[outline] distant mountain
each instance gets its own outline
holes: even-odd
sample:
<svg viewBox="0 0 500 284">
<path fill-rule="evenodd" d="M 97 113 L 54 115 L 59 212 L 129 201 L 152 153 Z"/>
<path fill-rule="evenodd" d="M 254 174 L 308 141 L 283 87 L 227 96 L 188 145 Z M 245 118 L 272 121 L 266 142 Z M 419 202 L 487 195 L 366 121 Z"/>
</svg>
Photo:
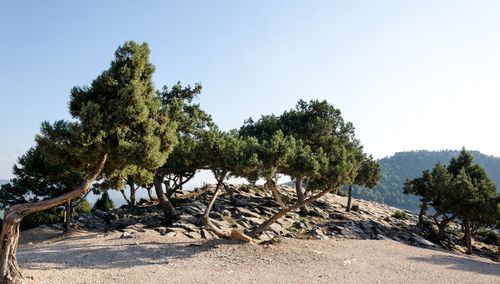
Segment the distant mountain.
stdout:
<svg viewBox="0 0 500 284">
<path fill-rule="evenodd" d="M 419 207 L 419 198 L 411 195 L 404 195 L 403 188 L 406 178 L 413 178 L 421 175 L 423 170 L 430 169 L 438 162 L 447 165 L 452 157 L 457 157 L 460 151 L 454 150 L 432 151 L 423 151 L 399 152 L 393 156 L 384 158 L 379 160 L 381 166 L 382 174 L 381 180 L 375 189 L 371 190 L 357 187 L 353 188 L 353 197 L 363 199 L 370 200 L 396 207 L 417 211 Z M 496 185 L 500 193 L 500 158 L 483 154 L 477 151 L 470 151 L 474 158 L 473 162 L 483 166 L 487 172 L 490 178 Z"/>
<path fill-rule="evenodd" d="M 0 185 L 4 184 L 9 183 L 9 180 L 0 180 Z"/>
</svg>

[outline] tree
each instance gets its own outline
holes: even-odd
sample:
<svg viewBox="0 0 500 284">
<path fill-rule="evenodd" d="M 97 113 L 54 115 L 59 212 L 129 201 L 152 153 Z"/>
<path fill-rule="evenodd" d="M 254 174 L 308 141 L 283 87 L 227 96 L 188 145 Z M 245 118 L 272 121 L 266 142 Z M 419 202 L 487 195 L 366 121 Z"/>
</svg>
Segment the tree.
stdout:
<svg viewBox="0 0 500 284">
<path fill-rule="evenodd" d="M 175 212 L 175 209 L 170 200 L 173 194 L 182 189 L 183 185 L 193 178 L 197 170 L 206 168 L 206 161 L 197 156 L 197 150 L 201 147 L 200 140 L 206 131 L 216 130 L 216 127 L 211 118 L 206 112 L 201 109 L 200 105 L 193 102 L 201 92 L 202 87 L 199 83 L 192 87 L 191 86 L 183 87 L 179 82 L 170 89 L 165 86 L 158 93 L 162 101 L 162 105 L 169 108 L 169 112 L 170 118 L 178 123 L 176 134 L 178 138 L 178 142 L 166 162 L 156 170 L 154 180 L 154 187 L 161 206 L 167 219 L 172 218 Z"/>
<path fill-rule="evenodd" d="M 357 169 L 356 176 L 352 184 L 349 185 L 348 194 L 348 200 L 346 208 L 346 212 L 350 212 L 351 207 L 352 193 L 352 185 L 354 184 L 362 187 L 369 188 L 374 188 L 377 184 L 381 177 L 380 168 L 379 164 L 375 161 L 374 161 L 372 156 L 362 155 L 363 157 L 361 162 Z"/>
<path fill-rule="evenodd" d="M 17 204 L 47 199 L 60 195 L 69 191 L 78 186 L 83 177 L 82 174 L 74 170 L 64 161 L 60 163 L 50 163 L 43 154 L 39 147 L 31 147 L 23 156 L 19 157 L 18 162 L 13 168 L 13 172 L 16 178 L 12 179 L 10 184 L 2 187 L 3 192 L 11 195 L 16 199 L 6 203 L 4 206 L 11 206 Z M 71 200 L 65 203 L 65 226 L 66 232 L 70 230 L 72 211 L 74 205 Z"/>
<path fill-rule="evenodd" d="M 161 102 L 155 94 L 152 78 L 154 67 L 149 61 L 149 49 L 147 45 L 127 41 L 123 46 L 119 47 L 109 69 L 96 78 L 89 87 L 77 87 L 72 89 L 69 110 L 75 121 L 70 122 L 58 121 L 52 125 L 46 122 L 42 124 L 41 134 L 36 137 L 36 141 L 45 157 L 52 163 L 60 163 L 64 160 L 71 164 L 71 168 L 88 173 L 79 187 L 69 192 L 51 199 L 37 202 L 16 205 L 9 208 L 5 215 L 0 240 L 1 244 L 0 283 L 12 283 L 22 278 L 16 259 L 20 222 L 24 216 L 60 205 L 87 192 L 94 181 L 102 176 L 110 177 L 132 169 L 144 169 L 152 172 L 164 163 L 176 142 L 175 131 L 176 124 L 171 121 L 168 115 L 168 108 L 162 108 Z"/>
<path fill-rule="evenodd" d="M 421 196 L 422 208 L 426 210 L 428 202 L 436 211 L 434 219 L 439 228 L 438 239 L 444 239 L 446 226 L 456 218 L 460 218 L 463 224 L 467 250 L 468 255 L 472 253 L 472 232 L 471 228 L 474 223 L 478 223 L 487 222 L 491 215 L 493 205 L 489 205 L 496 199 L 496 188 L 482 167 L 473 163 L 472 155 L 463 148 L 459 156 L 451 159 L 448 167 L 438 164 L 433 168 L 432 172 L 424 171 L 421 177 L 408 181 L 405 186 L 405 192 Z M 422 210 L 420 215 L 424 214 Z"/>
</svg>

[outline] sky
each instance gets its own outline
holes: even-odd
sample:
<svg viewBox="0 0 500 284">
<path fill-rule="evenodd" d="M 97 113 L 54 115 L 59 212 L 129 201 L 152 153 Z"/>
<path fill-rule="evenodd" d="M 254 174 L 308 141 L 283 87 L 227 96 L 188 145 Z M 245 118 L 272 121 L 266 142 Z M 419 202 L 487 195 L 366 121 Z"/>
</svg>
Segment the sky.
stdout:
<svg viewBox="0 0 500 284">
<path fill-rule="evenodd" d="M 156 67 L 155 82 L 157 88 L 180 81 L 185 84 L 201 83 L 204 89 L 198 101 L 223 130 L 238 128 L 245 119 L 273 113 L 277 114 L 294 107 L 299 99 L 325 99 L 341 110 L 344 118 L 355 125 L 357 137 L 362 141 L 365 151 L 379 158 L 392 155 L 396 152 L 422 149 L 433 150 L 465 148 L 500 157 L 500 110 L 500 1 L 272 1 L 19 1 L 0 1 L 0 179 L 12 178 L 11 168 L 16 159 L 32 146 L 42 120 L 70 119 L 67 108 L 70 88 L 88 84 L 108 67 L 117 47 L 127 40 L 149 43 L 151 51 L 151 60 Z"/>
</svg>

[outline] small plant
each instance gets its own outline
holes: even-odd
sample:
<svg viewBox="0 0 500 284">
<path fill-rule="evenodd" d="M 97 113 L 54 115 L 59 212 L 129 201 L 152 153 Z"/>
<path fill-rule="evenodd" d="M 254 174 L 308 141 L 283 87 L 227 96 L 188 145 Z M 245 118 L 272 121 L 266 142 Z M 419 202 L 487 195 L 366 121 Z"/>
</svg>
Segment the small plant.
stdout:
<svg viewBox="0 0 500 284">
<path fill-rule="evenodd" d="M 355 204 L 351 206 L 351 211 L 357 211 L 355 212 L 359 211 L 359 205 L 357 204 Z"/>
<path fill-rule="evenodd" d="M 111 209 L 115 208 L 115 206 L 113 202 L 110 198 L 108 193 L 106 192 L 104 192 L 100 198 L 96 201 L 93 208 L 98 210 L 105 211 L 110 211 Z"/>
<path fill-rule="evenodd" d="M 484 237 L 484 243 L 495 245 L 500 241 L 500 236 L 499 236 L 492 230 L 482 230 L 477 232 L 477 234 L 483 237 Z"/>
<path fill-rule="evenodd" d="M 88 200 L 84 199 L 78 202 L 80 203 L 73 209 L 73 215 L 87 214 L 90 213 L 92 208 Z"/>
<path fill-rule="evenodd" d="M 400 210 L 396 210 L 394 214 L 391 216 L 393 217 L 400 220 L 407 220 L 408 218 L 408 214 L 407 216 L 406 212 Z"/>
</svg>

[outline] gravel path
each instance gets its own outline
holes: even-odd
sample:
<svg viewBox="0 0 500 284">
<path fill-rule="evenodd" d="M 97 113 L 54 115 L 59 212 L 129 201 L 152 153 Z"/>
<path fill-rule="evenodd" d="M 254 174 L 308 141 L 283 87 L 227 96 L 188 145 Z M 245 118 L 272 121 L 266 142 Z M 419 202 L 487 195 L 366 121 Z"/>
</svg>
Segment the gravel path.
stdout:
<svg viewBox="0 0 500 284">
<path fill-rule="evenodd" d="M 33 278 L 28 283 L 191 283 L 500 283 L 500 264 L 484 259 L 435 250 L 413 247 L 393 241 L 379 240 L 323 240 L 319 241 L 284 239 L 279 244 L 267 245 L 241 244 L 223 240 L 212 240 L 201 242 L 192 242 L 187 239 L 167 238 L 153 231 L 137 234 L 132 238 L 120 238 L 120 233 L 112 233 L 105 235 L 86 232 L 78 232 L 69 237 L 21 245 L 17 255 L 24 274 Z"/>
</svg>

